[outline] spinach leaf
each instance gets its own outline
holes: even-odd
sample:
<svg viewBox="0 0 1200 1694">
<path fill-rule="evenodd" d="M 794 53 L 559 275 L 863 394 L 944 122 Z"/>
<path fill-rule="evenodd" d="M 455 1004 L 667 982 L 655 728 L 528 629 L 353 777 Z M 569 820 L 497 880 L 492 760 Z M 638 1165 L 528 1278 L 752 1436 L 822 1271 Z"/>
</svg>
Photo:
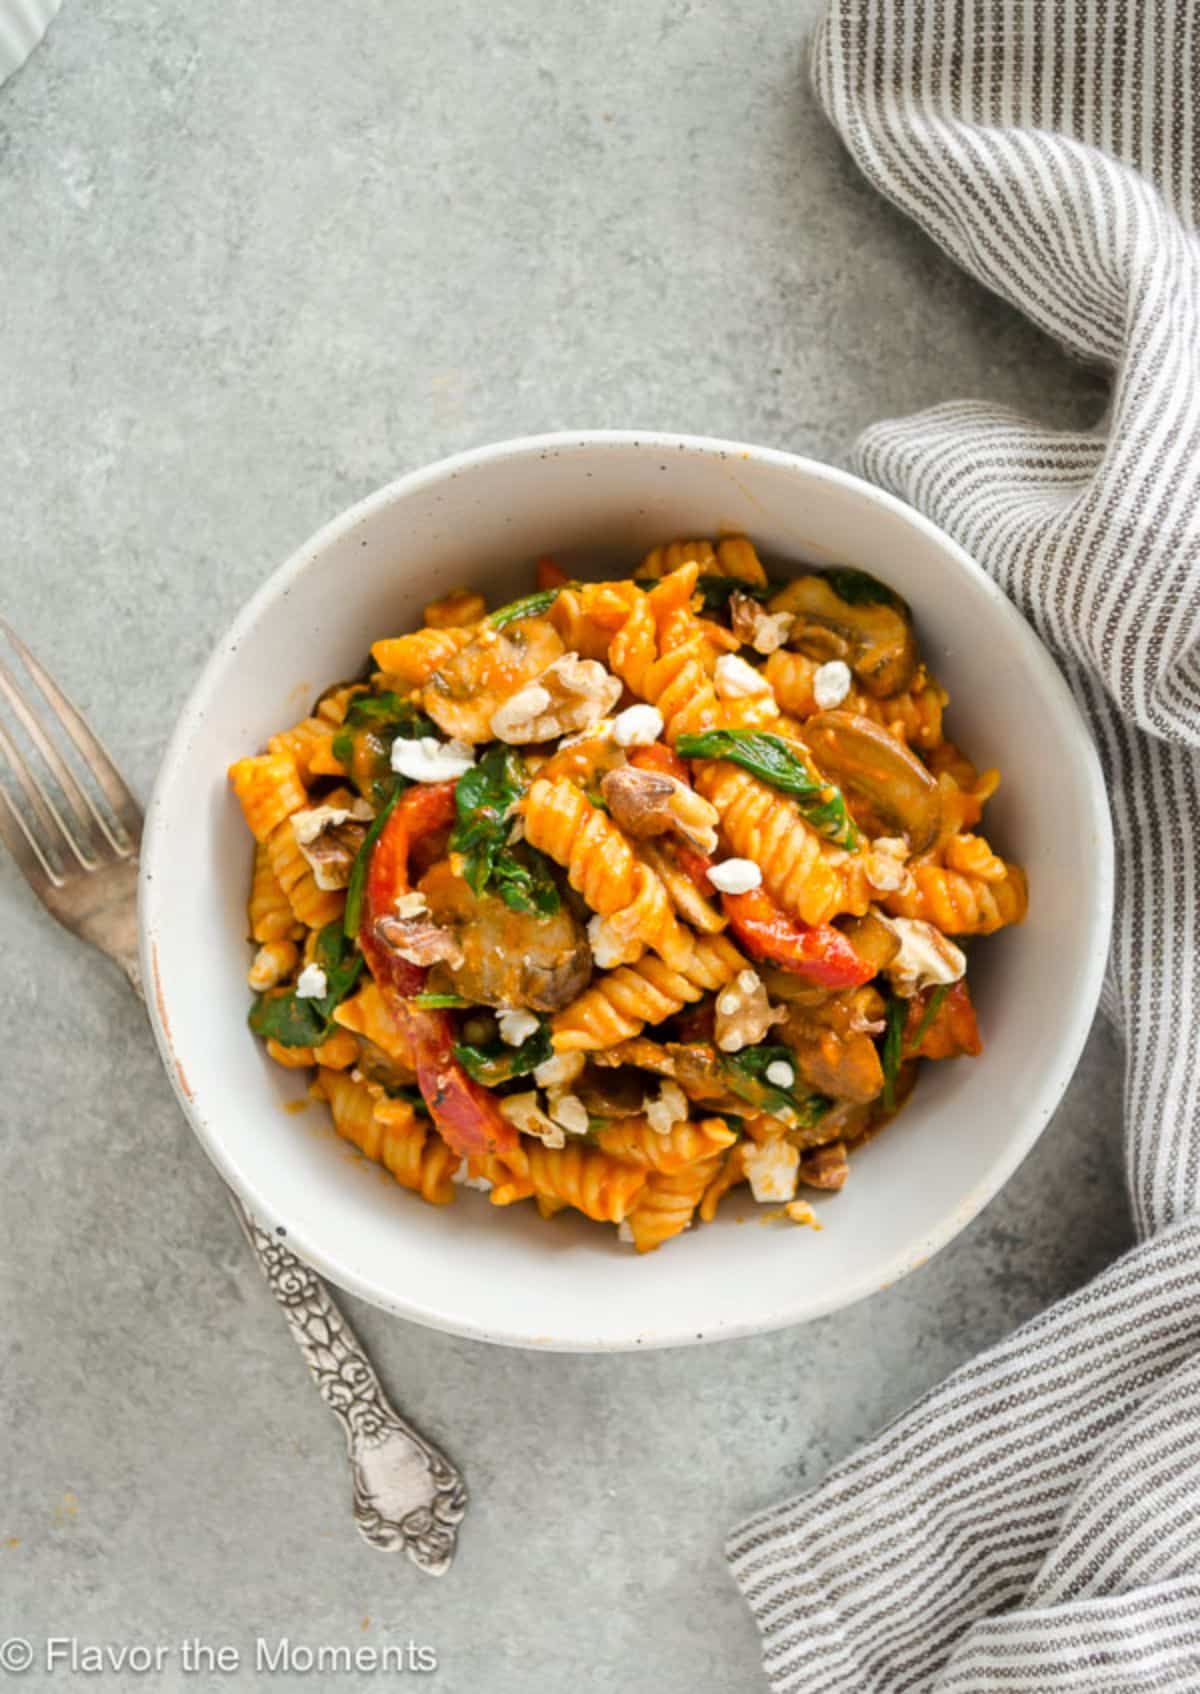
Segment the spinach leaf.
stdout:
<svg viewBox="0 0 1200 1694">
<path fill-rule="evenodd" d="M 531 847 L 509 848 L 510 811 L 529 783 L 522 760 L 513 749 L 497 742 L 457 783 L 455 794 L 457 820 L 450 838 L 450 850 L 463 856 L 463 876 L 477 896 L 490 885 L 510 909 L 545 916 L 554 915 L 562 904 L 546 858 Z"/>
<path fill-rule="evenodd" d="M 375 803 L 380 803 L 398 780 L 391 769 L 391 749 L 396 738 L 410 740 L 437 734 L 437 726 L 411 702 L 389 690 L 379 694 L 358 695 L 352 700 L 343 723 L 335 734 L 332 744 L 333 755 L 345 766 L 359 791 Z"/>
<path fill-rule="evenodd" d="M 886 1011 L 886 1027 L 882 1043 L 881 1061 L 884 1078 L 882 1097 L 884 1109 L 890 1112 L 896 1108 L 895 1086 L 903 1055 L 903 1033 L 909 1010 L 909 1001 L 894 994 L 889 1000 Z"/>
<path fill-rule="evenodd" d="M 885 604 L 900 610 L 906 610 L 905 604 L 897 594 L 878 579 L 868 573 L 848 567 L 834 567 L 821 573 L 839 599 L 850 605 Z"/>
<path fill-rule="evenodd" d="M 765 1043 L 720 1056 L 721 1067 L 730 1090 L 760 1111 L 774 1115 L 793 1115 L 800 1127 L 808 1127 L 818 1122 L 830 1105 L 829 1099 L 819 1094 L 799 1094 L 792 1088 L 783 1088 L 766 1078 L 767 1067 L 776 1062 L 786 1062 L 795 1072 L 795 1055 L 787 1045 Z"/>
<path fill-rule="evenodd" d="M 319 1045 L 333 1031 L 332 1013 L 354 987 L 364 967 L 364 960 L 344 934 L 341 923 L 336 920 L 319 931 L 314 951 L 314 962 L 326 973 L 326 994 L 319 998 L 301 998 L 292 990 L 258 996 L 249 1015 L 250 1027 L 255 1033 L 290 1047 Z"/>
<path fill-rule="evenodd" d="M 512 602 L 489 615 L 488 622 L 491 627 L 498 630 L 517 620 L 542 614 L 552 605 L 560 591 L 560 586 L 536 592 Z"/>
<path fill-rule="evenodd" d="M 772 786 L 794 797 L 805 817 L 819 833 L 844 848 L 852 849 L 858 845 L 858 836 L 840 789 L 813 776 L 799 755 L 780 736 L 752 730 L 731 729 L 678 736 L 675 750 L 684 757 L 720 758 L 736 764 Z"/>
<path fill-rule="evenodd" d="M 352 867 L 347 890 L 347 898 L 343 922 L 343 934 L 350 939 L 356 938 L 360 926 L 363 900 L 370 859 L 376 843 L 402 792 L 398 786 L 386 802 L 382 805 L 366 835 Z"/>
<path fill-rule="evenodd" d="M 425 1009 L 467 1009 L 472 1002 L 455 993 L 431 993 L 420 993 L 412 997 L 412 1004 Z"/>
<path fill-rule="evenodd" d="M 461 1041 L 454 1042 L 454 1051 L 460 1063 L 473 1079 L 487 1086 L 494 1086 L 531 1072 L 554 1055 L 549 1024 L 541 1021 L 537 1030 L 518 1047 L 508 1046 L 498 1038 L 485 1045 L 474 1045 Z"/>
</svg>

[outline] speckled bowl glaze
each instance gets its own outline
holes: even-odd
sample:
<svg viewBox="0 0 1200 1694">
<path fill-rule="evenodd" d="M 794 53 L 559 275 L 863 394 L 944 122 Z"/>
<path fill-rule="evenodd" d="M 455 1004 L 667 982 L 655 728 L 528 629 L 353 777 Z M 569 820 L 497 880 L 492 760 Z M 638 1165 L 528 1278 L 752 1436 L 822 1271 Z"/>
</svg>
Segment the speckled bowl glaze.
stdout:
<svg viewBox="0 0 1200 1694">
<path fill-rule="evenodd" d="M 1097 1002 L 1107 947 L 1112 893 L 1112 849 L 1104 785 L 1095 752 L 1063 678 L 1028 627 L 968 555 L 915 511 L 849 474 L 784 453 L 696 437 L 584 431 L 516 441 L 469 452 L 398 480 L 327 525 L 265 583 L 218 646 L 184 708 L 164 760 L 148 817 L 141 896 L 143 963 L 158 1041 L 184 1110 L 214 1163 L 260 1219 L 335 1283 L 402 1316 L 455 1333 L 514 1345 L 586 1351 L 685 1344 L 753 1333 L 810 1319 L 872 1294 L 914 1269 L 963 1229 L 1003 1184 L 1049 1121 L 1077 1062 Z M 564 1215 L 545 1224 L 529 1205 L 499 1210 L 469 1191 L 442 1210 L 424 1205 L 338 1141 L 321 1108 L 289 1113 L 305 1082 L 273 1065 L 247 1030 L 245 907 L 251 847 L 224 775 L 228 763 L 301 714 L 323 685 L 356 672 L 372 639 L 411 627 L 425 601 L 461 581 L 480 587 L 498 604 L 529 589 L 529 561 L 544 552 L 625 572 L 655 540 L 744 531 L 777 561 L 856 564 L 883 577 L 912 603 L 923 653 L 952 694 L 951 727 L 980 764 L 1001 766 L 1005 782 L 989 810 L 989 835 L 1029 869 L 1032 908 L 1025 924 L 980 944 L 971 971 L 987 1051 L 977 1061 L 927 1067 L 912 1105 L 887 1132 L 855 1155 L 845 1191 L 818 1200 L 822 1233 L 764 1222 L 749 1198 L 734 1194 L 720 1218 L 642 1259 L 619 1245 L 613 1232 Z"/>
</svg>

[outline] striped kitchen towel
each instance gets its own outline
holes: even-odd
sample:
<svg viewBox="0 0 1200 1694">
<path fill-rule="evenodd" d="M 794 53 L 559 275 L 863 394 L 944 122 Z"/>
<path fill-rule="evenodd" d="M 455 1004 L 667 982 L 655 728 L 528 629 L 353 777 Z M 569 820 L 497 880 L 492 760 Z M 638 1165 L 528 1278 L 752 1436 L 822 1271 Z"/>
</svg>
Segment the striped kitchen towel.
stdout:
<svg viewBox="0 0 1200 1694">
<path fill-rule="evenodd" d="M 861 171 L 963 266 L 1074 352 L 1112 372 L 1106 423 L 1092 432 L 1058 432 L 984 402 L 955 403 L 871 428 L 857 445 L 859 468 L 942 524 L 996 578 L 1057 654 L 1094 731 L 1106 769 L 1118 846 L 1117 908 L 1105 1003 L 1126 1036 L 1126 1168 L 1140 1245 L 1086 1288 L 965 1367 L 805 1495 L 760 1513 L 731 1536 L 728 1556 L 760 1628 L 772 1688 L 857 1694 L 1200 1690 L 1200 512 L 1200 7 L 1191 0 L 835 0 L 814 41 L 817 91 Z"/>
</svg>

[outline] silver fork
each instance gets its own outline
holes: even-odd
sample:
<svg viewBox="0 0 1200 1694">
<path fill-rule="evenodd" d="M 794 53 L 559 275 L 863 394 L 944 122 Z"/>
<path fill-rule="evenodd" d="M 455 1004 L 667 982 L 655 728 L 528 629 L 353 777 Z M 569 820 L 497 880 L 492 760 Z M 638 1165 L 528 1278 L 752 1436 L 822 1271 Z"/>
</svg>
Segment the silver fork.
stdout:
<svg viewBox="0 0 1200 1694">
<path fill-rule="evenodd" d="M 137 954 L 136 884 L 143 815 L 134 796 L 84 719 L 2 618 L 1 627 L 38 691 L 27 697 L 0 653 L 0 694 L 35 747 L 57 789 L 57 797 L 0 724 L 0 769 L 7 767 L 16 793 L 0 781 L 0 836 L 38 898 L 64 927 L 119 963 L 139 996 L 145 998 Z M 320 1278 L 258 1224 L 230 1190 L 229 1199 L 324 1401 L 343 1427 L 351 1468 L 355 1522 L 364 1539 L 379 1550 L 403 1550 L 423 1572 L 441 1576 L 450 1566 L 468 1496 L 458 1468 L 393 1409 L 361 1344 Z M 76 749 L 105 804 L 98 804 L 74 775 L 42 719 L 52 718 Z"/>
</svg>

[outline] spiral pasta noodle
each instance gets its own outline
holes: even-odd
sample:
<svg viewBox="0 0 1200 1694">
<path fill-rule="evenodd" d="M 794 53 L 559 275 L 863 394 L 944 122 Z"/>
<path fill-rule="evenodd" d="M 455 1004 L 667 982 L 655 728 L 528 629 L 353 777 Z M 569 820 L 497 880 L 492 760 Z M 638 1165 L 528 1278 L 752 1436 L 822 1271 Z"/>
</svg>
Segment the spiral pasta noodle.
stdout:
<svg viewBox="0 0 1200 1694">
<path fill-rule="evenodd" d="M 816 1223 L 796 1183 L 837 1190 L 857 1142 L 883 1129 L 911 1094 L 918 1066 L 981 1051 L 960 943 L 1023 919 L 1028 899 L 1024 873 L 995 850 L 980 821 L 1000 775 L 977 769 L 945 732 L 946 693 L 921 663 L 909 611 L 889 589 L 847 566 L 790 580 L 744 536 L 654 546 L 631 576 L 583 583 L 552 559 L 538 560 L 535 590 L 492 612 L 476 590 L 455 587 L 424 607 L 424 627 L 374 642 L 370 679 L 338 684 L 227 772 L 254 842 L 248 903 L 250 1026 L 279 1066 L 309 1073 L 341 1139 L 420 1199 L 444 1207 L 463 1185 L 484 1190 L 492 1207 L 616 1226 L 621 1241 L 645 1254 L 744 1202 L 776 1205 L 773 1218 Z M 471 1229 L 474 1194 L 457 1215 Z"/>
</svg>

